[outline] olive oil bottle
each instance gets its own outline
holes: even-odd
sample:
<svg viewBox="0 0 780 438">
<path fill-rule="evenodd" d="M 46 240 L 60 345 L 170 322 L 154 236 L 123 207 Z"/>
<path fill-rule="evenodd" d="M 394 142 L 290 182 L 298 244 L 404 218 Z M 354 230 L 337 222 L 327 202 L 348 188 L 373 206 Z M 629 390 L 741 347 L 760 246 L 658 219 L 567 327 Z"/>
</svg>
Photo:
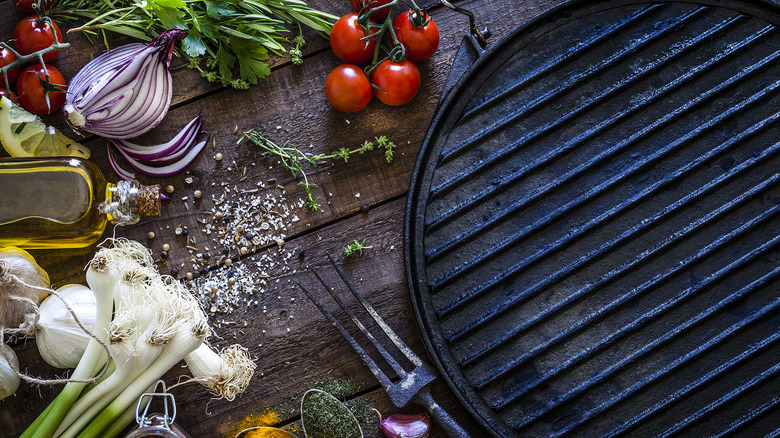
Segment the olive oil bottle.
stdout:
<svg viewBox="0 0 780 438">
<path fill-rule="evenodd" d="M 98 168 L 91 162 L 80 158 L 59 157 L 55 158 L 18 158 L 0 159 L 0 246 L 7 245 L 30 249 L 43 248 L 74 248 L 90 246 L 100 239 L 108 223 L 127 225 L 138 222 L 141 215 L 156 216 L 160 213 L 160 186 L 142 186 L 136 181 L 121 181 L 115 184 L 107 182 Z"/>
</svg>

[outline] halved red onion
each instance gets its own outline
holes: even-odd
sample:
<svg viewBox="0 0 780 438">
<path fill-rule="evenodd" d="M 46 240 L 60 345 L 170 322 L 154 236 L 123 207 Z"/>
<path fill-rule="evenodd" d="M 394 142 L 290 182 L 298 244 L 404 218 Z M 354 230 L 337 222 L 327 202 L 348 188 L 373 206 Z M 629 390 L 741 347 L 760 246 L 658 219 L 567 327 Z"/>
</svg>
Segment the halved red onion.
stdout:
<svg viewBox="0 0 780 438">
<path fill-rule="evenodd" d="M 77 73 L 69 84 L 63 110 L 71 125 L 81 130 L 109 138 L 122 139 L 137 137 L 157 126 L 167 113 L 172 97 L 172 79 L 168 68 L 173 52 L 174 43 L 186 37 L 186 31 L 179 29 L 171 29 L 162 33 L 147 44 L 137 43 L 125 45 L 104 53 L 92 60 Z"/>
</svg>

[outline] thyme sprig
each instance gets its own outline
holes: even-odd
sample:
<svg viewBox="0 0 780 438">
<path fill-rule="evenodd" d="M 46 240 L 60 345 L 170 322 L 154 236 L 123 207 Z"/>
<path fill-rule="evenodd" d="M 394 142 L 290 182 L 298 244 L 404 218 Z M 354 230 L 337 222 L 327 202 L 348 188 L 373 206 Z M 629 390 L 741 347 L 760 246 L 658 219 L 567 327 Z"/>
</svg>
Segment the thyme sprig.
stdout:
<svg viewBox="0 0 780 438">
<path fill-rule="evenodd" d="M 361 256 L 363 255 L 363 249 L 370 249 L 374 246 L 365 246 L 366 239 L 359 243 L 356 238 L 352 243 L 348 244 L 344 249 L 345 253 L 345 257 L 348 257 L 357 254 Z"/>
<path fill-rule="evenodd" d="M 312 168 L 329 160 L 343 160 L 346 164 L 354 154 L 362 154 L 375 148 L 384 149 L 386 163 L 392 163 L 394 157 L 396 146 L 387 136 L 376 136 L 374 141 L 367 140 L 359 147 L 352 149 L 344 147 L 335 150 L 329 153 L 314 154 L 303 151 L 289 141 L 279 145 L 270 140 L 266 136 L 255 131 L 245 131 L 237 143 L 241 143 L 245 138 L 265 150 L 264 155 L 279 157 L 282 166 L 292 174 L 293 178 L 303 178 L 298 184 L 304 188 L 307 196 L 306 205 L 313 211 L 317 211 L 321 208 L 319 204 L 321 197 L 314 198 L 312 189 L 319 186 L 310 181 L 306 173 L 306 167 Z"/>
<path fill-rule="evenodd" d="M 312 8 L 301 0 L 158 0 L 152 1 L 120 0 L 61 0 L 51 14 L 79 21 L 82 25 L 70 31 L 81 31 L 90 36 L 100 32 L 106 42 L 106 30 L 147 41 L 167 29 L 175 27 L 187 30 L 188 34 L 181 44 L 181 50 L 188 63 L 188 67 L 197 70 L 206 80 L 243 90 L 271 73 L 268 63 L 271 55 L 283 56 L 286 51 L 285 44 L 291 42 L 286 36 L 297 29 L 299 34 L 292 42 L 292 61 L 298 65 L 302 59 L 300 49 L 303 44 L 300 25 L 311 28 L 326 38 L 338 17 Z M 238 77 L 234 74 L 238 64 Z"/>
</svg>

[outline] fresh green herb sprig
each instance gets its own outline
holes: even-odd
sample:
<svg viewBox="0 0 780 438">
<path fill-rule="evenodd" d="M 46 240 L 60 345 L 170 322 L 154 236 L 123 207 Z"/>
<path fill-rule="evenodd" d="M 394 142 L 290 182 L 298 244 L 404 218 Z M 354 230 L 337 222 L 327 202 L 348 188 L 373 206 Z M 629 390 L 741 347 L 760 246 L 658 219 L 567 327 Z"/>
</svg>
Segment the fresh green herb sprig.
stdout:
<svg viewBox="0 0 780 438">
<path fill-rule="evenodd" d="M 197 70 L 206 80 L 243 90 L 271 73 L 267 61 L 271 53 L 282 57 L 286 51 L 284 43 L 291 43 L 287 37 L 297 26 L 298 36 L 293 38 L 291 52 L 293 64 L 302 62 L 301 48 L 304 43 L 301 33 L 301 24 L 310 27 L 326 38 L 338 17 L 312 8 L 301 0 L 159 0 L 149 1 L 121 0 L 61 0 L 51 14 L 81 22 L 81 26 L 71 30 L 81 31 L 90 36 L 100 32 L 106 42 L 106 31 L 127 35 L 145 42 L 167 29 L 176 27 L 188 30 L 187 37 L 181 42 L 181 48 L 190 68 Z M 233 73 L 238 63 L 238 77 Z"/>
<path fill-rule="evenodd" d="M 314 183 L 308 180 L 304 164 L 311 168 L 330 159 L 343 160 L 346 164 L 353 154 L 362 154 L 376 148 L 384 149 L 386 163 L 392 163 L 395 153 L 396 145 L 386 136 L 375 137 L 374 141 L 367 140 L 359 147 L 352 149 L 342 147 L 330 153 L 315 154 L 302 151 L 296 146 L 288 141 L 280 146 L 270 140 L 264 135 L 252 130 L 243 133 L 238 143 L 246 139 L 265 150 L 264 155 L 278 156 L 284 168 L 291 172 L 294 179 L 300 177 L 304 180 L 298 183 L 303 187 L 307 196 L 307 205 L 313 212 L 320 209 L 319 201 L 321 197 L 313 198 L 312 189 L 319 187 Z"/>
<path fill-rule="evenodd" d="M 365 245 L 366 238 L 361 242 L 359 242 L 355 239 L 352 243 L 348 244 L 344 249 L 345 253 L 345 258 L 356 254 L 362 256 L 364 249 L 370 249 L 374 247 Z"/>
</svg>

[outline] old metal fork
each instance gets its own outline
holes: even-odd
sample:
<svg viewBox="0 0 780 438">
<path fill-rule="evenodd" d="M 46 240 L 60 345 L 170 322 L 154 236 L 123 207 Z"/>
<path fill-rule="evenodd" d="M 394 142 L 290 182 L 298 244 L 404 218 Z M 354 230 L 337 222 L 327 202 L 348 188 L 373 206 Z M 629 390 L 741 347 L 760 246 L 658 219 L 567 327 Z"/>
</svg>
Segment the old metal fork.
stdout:
<svg viewBox="0 0 780 438">
<path fill-rule="evenodd" d="M 315 271 L 314 274 L 323 286 L 376 349 L 382 357 L 393 369 L 399 378 L 398 382 L 394 382 L 379 367 L 374 360 L 359 343 L 334 317 L 312 293 L 299 283 L 298 286 L 306 293 L 309 298 L 332 323 L 358 354 L 378 380 L 396 407 L 401 408 L 411 401 L 415 401 L 422 405 L 430 415 L 450 437 L 470 437 L 469 433 L 462 428 L 445 409 L 440 406 L 433 398 L 430 391 L 430 384 L 436 377 L 436 371 L 418 357 L 382 319 L 374 309 L 356 289 L 330 255 L 328 254 L 329 259 L 347 287 L 366 310 L 388 338 L 414 366 L 413 370 L 407 372 L 370 332 L 366 327 Z"/>
</svg>

